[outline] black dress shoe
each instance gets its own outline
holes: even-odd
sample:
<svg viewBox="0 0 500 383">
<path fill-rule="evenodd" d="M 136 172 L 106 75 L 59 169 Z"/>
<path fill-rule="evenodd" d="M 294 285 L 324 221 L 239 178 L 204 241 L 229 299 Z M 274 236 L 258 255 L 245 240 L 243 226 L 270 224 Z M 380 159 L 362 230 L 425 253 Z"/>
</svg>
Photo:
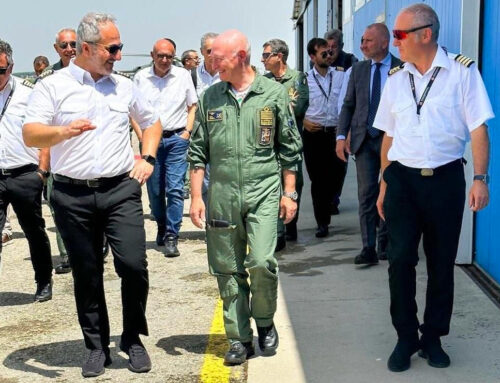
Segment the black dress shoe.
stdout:
<svg viewBox="0 0 500 383">
<path fill-rule="evenodd" d="M 275 247 L 275 252 L 278 252 L 282 250 L 286 247 L 286 242 L 285 237 L 283 234 L 282 236 L 278 236 L 277 240 L 276 249 Z"/>
<path fill-rule="evenodd" d="M 225 355 L 224 359 L 225 363 L 232 365 L 236 365 L 244 363 L 246 360 L 255 354 L 255 351 L 252 342 L 245 342 L 243 343 L 239 341 L 235 341 L 231 343 L 229 351 Z"/>
<path fill-rule="evenodd" d="M 401 372 L 409 369 L 411 364 L 411 356 L 419 350 L 419 344 L 418 340 L 411 341 L 403 340 L 399 339 L 392 353 L 389 358 L 387 365 L 389 370 L 395 372 Z"/>
<path fill-rule="evenodd" d="M 437 338 L 426 340 L 425 337 L 422 337 L 421 344 L 421 349 L 418 354 L 421 357 L 427 359 L 428 364 L 433 367 L 438 368 L 447 368 L 450 364 L 450 359 L 446 352 L 442 349 L 440 340 L 441 339 Z"/>
<path fill-rule="evenodd" d="M 319 225 L 316 231 L 315 236 L 318 238 L 322 238 L 328 236 L 329 232 L 328 225 Z"/>
<path fill-rule="evenodd" d="M 165 257 L 176 257 L 180 255 L 180 253 L 177 247 L 177 238 L 173 237 L 167 237 L 165 241 Z"/>
<path fill-rule="evenodd" d="M 158 226 L 156 240 L 156 244 L 159 246 L 164 246 L 165 244 L 165 238 L 166 230 L 165 226 Z"/>
<path fill-rule="evenodd" d="M 150 371 L 152 366 L 151 361 L 146 349 L 140 342 L 134 343 L 130 346 L 126 346 L 120 341 L 120 349 L 124 352 L 129 356 L 129 360 L 128 369 L 133 372 L 138 373 L 144 373 Z"/>
<path fill-rule="evenodd" d="M 359 265 L 373 265 L 378 264 L 378 259 L 377 254 L 374 248 L 369 247 L 365 247 L 360 254 L 356 256 L 354 260 L 354 264 Z"/>
<path fill-rule="evenodd" d="M 67 257 L 62 257 L 62 262 L 55 267 L 55 273 L 58 274 L 63 274 L 71 272 L 71 267 L 68 261 Z"/>
<path fill-rule="evenodd" d="M 296 241 L 297 239 L 297 225 L 295 221 L 293 221 L 288 224 L 286 224 L 286 232 L 285 237 L 286 241 Z"/>
<path fill-rule="evenodd" d="M 53 282 L 52 280 L 46 283 L 37 283 L 37 288 L 34 299 L 37 302 L 44 302 L 52 299 L 52 286 Z"/>
<path fill-rule="evenodd" d="M 93 349 L 90 353 L 87 359 L 82 367 L 82 377 L 96 377 L 102 375 L 105 371 L 105 366 L 109 366 L 112 362 L 112 361 L 109 355 L 109 351 L 105 351 L 101 349 Z"/>
<path fill-rule="evenodd" d="M 273 325 L 266 327 L 257 327 L 258 333 L 258 343 L 260 348 L 264 355 L 273 355 L 276 351 L 279 345 L 279 337 L 276 329 L 273 323 Z"/>
</svg>

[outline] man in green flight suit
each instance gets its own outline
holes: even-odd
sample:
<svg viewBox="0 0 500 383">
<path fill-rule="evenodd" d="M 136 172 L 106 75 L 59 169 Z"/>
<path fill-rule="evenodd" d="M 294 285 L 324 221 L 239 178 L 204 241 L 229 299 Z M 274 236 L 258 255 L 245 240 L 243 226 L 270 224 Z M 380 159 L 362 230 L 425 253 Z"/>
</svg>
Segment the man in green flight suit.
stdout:
<svg viewBox="0 0 500 383">
<path fill-rule="evenodd" d="M 250 317 L 254 318 L 258 329 L 259 345 L 264 354 L 273 355 L 278 346 L 278 335 L 272 319 L 276 310 L 278 278 L 278 265 L 274 256 L 278 215 L 288 224 L 296 213 L 295 173 L 301 158 L 301 141 L 291 109 L 288 94 L 283 86 L 255 73 L 250 66 L 250 46 L 246 37 L 240 31 L 230 30 L 219 35 L 212 44 L 213 65 L 219 73 L 221 82 L 210 87 L 200 97 L 189 155 L 192 186 L 190 216 L 195 225 L 202 228 L 206 215 L 201 192 L 205 166 L 210 163 L 210 181 L 208 195 L 207 243 L 210 272 L 217 277 L 220 294 L 223 301 L 224 324 L 230 347 L 224 361 L 229 364 L 240 364 L 254 354 Z M 280 183 L 283 176 L 283 191 Z"/>
<path fill-rule="evenodd" d="M 261 61 L 269 72 L 264 75 L 280 83 L 286 88 L 292 104 L 295 118 L 300 134 L 302 134 L 302 128 L 304 116 L 309 105 L 309 88 L 307 82 L 307 76 L 302 72 L 288 68 L 287 61 L 289 50 L 287 44 L 283 40 L 277 39 L 273 39 L 264 43 L 262 57 Z M 278 222 L 278 234 L 276 251 L 280 251 L 285 247 L 286 241 L 297 241 L 297 224 L 299 207 L 296 215 L 292 221 L 286 225 L 286 237 L 285 234 L 285 226 L 280 218 Z M 302 162 L 298 166 L 296 185 L 298 196 L 297 202 L 299 206 L 303 186 Z"/>
</svg>

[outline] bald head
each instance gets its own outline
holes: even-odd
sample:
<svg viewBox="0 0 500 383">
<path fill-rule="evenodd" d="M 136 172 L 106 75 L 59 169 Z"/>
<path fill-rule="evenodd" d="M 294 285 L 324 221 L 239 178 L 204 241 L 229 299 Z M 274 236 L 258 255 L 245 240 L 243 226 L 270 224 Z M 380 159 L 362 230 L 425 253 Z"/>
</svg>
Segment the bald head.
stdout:
<svg viewBox="0 0 500 383">
<path fill-rule="evenodd" d="M 154 45 L 151 54 L 153 61 L 154 71 L 157 76 L 162 77 L 166 75 L 170 69 L 175 55 L 175 47 L 171 41 L 167 39 L 159 39 Z"/>
<path fill-rule="evenodd" d="M 237 30 L 228 30 L 218 35 L 215 39 L 213 44 L 214 48 L 218 48 L 222 50 L 231 55 L 240 55 L 241 51 L 245 53 L 245 63 L 250 65 L 250 45 L 246 36 L 241 32 Z"/>
</svg>

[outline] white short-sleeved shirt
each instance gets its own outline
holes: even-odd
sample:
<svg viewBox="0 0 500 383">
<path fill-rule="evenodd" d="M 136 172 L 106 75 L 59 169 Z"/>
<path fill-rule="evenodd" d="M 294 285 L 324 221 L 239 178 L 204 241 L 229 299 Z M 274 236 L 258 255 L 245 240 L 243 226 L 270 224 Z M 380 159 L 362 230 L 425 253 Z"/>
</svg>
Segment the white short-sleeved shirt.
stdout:
<svg viewBox="0 0 500 383">
<path fill-rule="evenodd" d="M 39 160 L 38 156 L 39 152 L 38 149 L 27 147 L 24 143 L 22 135 L 22 128 L 29 99 L 32 89 L 28 86 L 24 85 L 22 80 L 11 75 L 4 89 L 0 93 L 0 111 L 3 109 L 15 82 L 14 91 L 6 110 L 0 122 L 0 169 L 11 169 L 30 164 L 38 164 Z"/>
<path fill-rule="evenodd" d="M 344 78 L 345 72 L 333 67 L 329 67 L 325 78 L 317 72 L 316 68 L 311 69 L 308 73 L 309 99 L 309 106 L 305 115 L 305 119 L 323 126 L 337 126 L 339 117 L 338 101 Z M 331 90 L 329 93 L 330 85 L 331 81 Z M 321 89 L 318 85 L 318 82 L 321 86 Z"/>
<path fill-rule="evenodd" d="M 79 179 L 88 179 L 117 176 L 133 169 L 134 160 L 129 133 L 129 113 L 143 130 L 158 120 L 154 110 L 130 79 L 115 73 L 104 77 L 95 82 L 89 73 L 71 61 L 69 66 L 60 70 L 38 82 L 33 91 L 27 109 L 25 123 L 39 123 L 51 126 L 63 126 L 79 119 L 89 119 L 96 126 L 95 130 L 87 131 L 77 136 L 63 141 L 51 147 L 51 169 L 53 173 Z"/>
<path fill-rule="evenodd" d="M 134 82 L 148 100 L 153 106 L 159 115 L 163 130 L 174 130 L 186 127 L 188 114 L 187 107 L 197 103 L 198 100 L 190 72 L 182 68 L 172 65 L 168 73 L 163 77 L 157 76 L 154 72 L 154 66 L 148 67 L 141 70 L 134 76 Z"/>
<path fill-rule="evenodd" d="M 475 64 L 468 67 L 455 60 L 456 54 L 447 53 L 439 46 L 430 69 L 422 76 L 413 64 L 406 63 L 402 69 L 389 76 L 383 91 L 374 124 L 376 128 L 386 132 L 389 137 L 393 137 L 392 145 L 388 153 L 388 160 L 397 161 L 408 167 L 421 168 L 436 168 L 462 157 L 471 132 L 495 116 L 494 115 L 483 81 Z M 436 67 L 441 68 L 430 90 L 418 117 L 416 104 L 411 88 L 409 74 L 413 73 L 417 99 L 419 101 Z"/>
<path fill-rule="evenodd" d="M 197 77 L 197 83 L 196 90 L 198 97 L 209 87 L 214 84 L 220 82 L 220 78 L 218 72 L 212 76 L 205 68 L 205 62 L 201 62 L 196 69 Z"/>
</svg>

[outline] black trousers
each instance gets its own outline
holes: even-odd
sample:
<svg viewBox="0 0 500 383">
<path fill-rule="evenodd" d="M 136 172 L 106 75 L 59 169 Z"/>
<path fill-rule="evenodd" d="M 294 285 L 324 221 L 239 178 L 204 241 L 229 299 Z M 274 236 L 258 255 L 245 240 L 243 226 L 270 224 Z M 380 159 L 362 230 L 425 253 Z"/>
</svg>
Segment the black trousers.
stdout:
<svg viewBox="0 0 500 383">
<path fill-rule="evenodd" d="M 335 129 L 330 130 L 312 133 L 305 130 L 303 132 L 303 144 L 304 158 L 308 174 L 311 181 L 311 192 L 315 219 L 318 225 L 329 225 L 331 220 L 330 213 L 330 207 L 335 196 L 340 196 L 348 165 L 336 156 L 336 138 Z"/>
<path fill-rule="evenodd" d="M 373 138 L 367 134 L 362 144 L 356 154 L 355 160 L 357 176 L 359 211 L 359 216 L 363 247 L 375 247 L 377 241 L 381 249 L 386 248 L 387 238 L 387 232 L 385 222 L 379 218 L 376 203 L 379 193 L 380 157 L 381 144 L 383 135 Z"/>
<path fill-rule="evenodd" d="M 75 297 L 79 321 L 87 349 L 107 349 L 109 345 L 110 331 L 103 282 L 103 257 L 102 250 L 104 235 L 107 237 L 114 259 L 115 270 L 121 279 L 123 315 L 123 327 L 122 340 L 126 345 L 137 340 L 139 334 L 148 334 L 145 312 L 149 285 L 146 256 L 144 223 L 141 196 L 141 187 L 137 181 L 126 176 L 115 177 L 116 181 L 94 188 L 83 185 L 74 185 L 55 181 L 51 196 L 56 222 L 67 250 L 70 264 L 73 272 Z"/>
<path fill-rule="evenodd" d="M 405 167 L 397 162 L 391 163 L 384 172 L 384 180 L 388 183 L 384 203 L 384 208 L 389 240 L 387 253 L 389 264 L 389 281 L 391 301 L 390 309 L 393 324 L 400 338 L 413 340 L 418 334 L 419 323 L 417 317 L 417 305 L 415 300 L 416 288 L 416 273 L 415 268 L 418 262 L 418 247 L 422 236 L 428 275 L 424 321 L 419 330 L 427 337 L 440 337 L 448 334 L 453 304 L 454 282 L 454 267 L 460 234 L 465 198 L 465 184 L 463 166 L 460 159 L 436 169 L 433 176 L 422 176 L 418 170 Z"/>
<path fill-rule="evenodd" d="M 35 274 L 35 282 L 43 284 L 50 282 L 53 268 L 52 265 L 50 243 L 45 230 L 45 222 L 42 216 L 41 201 L 41 196 L 43 187 L 43 183 L 40 177 L 36 171 L 37 165 L 33 165 L 33 169 L 25 173 L 14 176 L 6 176 L 0 175 L 0 233 L 5 224 L 7 206 L 11 204 L 18 218 L 19 223 L 28 241 L 31 259 Z"/>
</svg>

